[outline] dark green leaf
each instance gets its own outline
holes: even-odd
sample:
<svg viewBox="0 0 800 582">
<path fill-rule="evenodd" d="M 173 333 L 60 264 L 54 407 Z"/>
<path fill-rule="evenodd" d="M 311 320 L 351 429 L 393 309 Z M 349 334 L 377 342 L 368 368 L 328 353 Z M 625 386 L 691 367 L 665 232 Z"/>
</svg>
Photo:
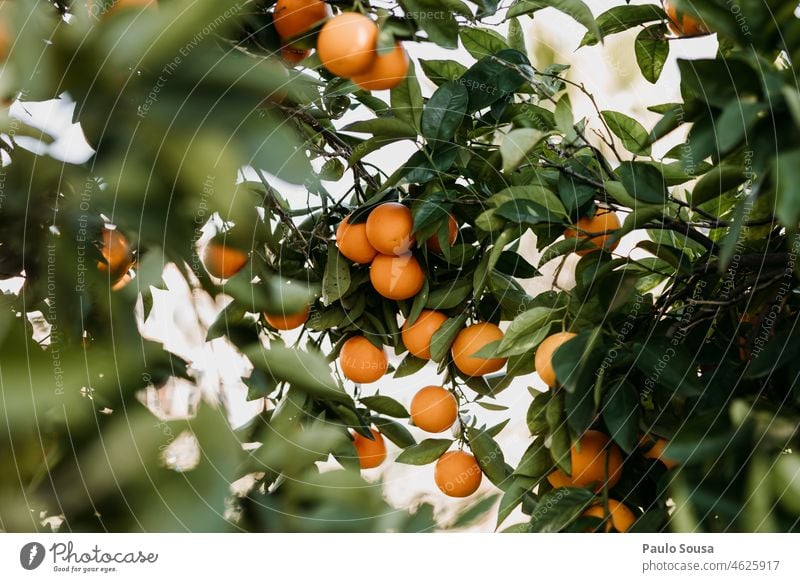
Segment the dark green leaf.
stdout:
<svg viewBox="0 0 800 582">
<path fill-rule="evenodd" d="M 396 459 L 397 463 L 416 465 L 425 465 L 433 462 L 440 458 L 454 442 L 450 439 L 426 439 L 415 445 L 406 448 Z"/>
<path fill-rule="evenodd" d="M 360 400 L 361 403 L 373 411 L 396 418 L 408 418 L 410 415 L 403 405 L 396 400 L 390 397 L 382 395 L 374 395 L 376 396 L 362 397 Z"/>
</svg>

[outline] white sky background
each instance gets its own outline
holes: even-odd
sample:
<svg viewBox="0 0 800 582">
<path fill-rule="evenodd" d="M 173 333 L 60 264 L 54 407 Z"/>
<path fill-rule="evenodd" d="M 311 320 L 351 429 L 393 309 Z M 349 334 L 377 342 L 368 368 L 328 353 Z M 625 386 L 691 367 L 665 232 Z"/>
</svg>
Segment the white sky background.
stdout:
<svg viewBox="0 0 800 582">
<path fill-rule="evenodd" d="M 643 79 L 634 60 L 633 43 L 637 30 L 613 36 L 603 45 L 575 50 L 586 29 L 564 15 L 549 8 L 538 13 L 534 21 L 522 16 L 529 56 L 537 67 L 544 67 L 553 62 L 570 64 L 569 79 L 583 83 L 596 99 L 601 109 L 620 111 L 638 119 L 648 130 L 659 117 L 646 111 L 646 106 L 680 100 L 676 57 L 711 57 L 717 48 L 713 37 L 672 41 L 670 58 L 658 84 L 652 85 Z M 260 410 L 261 402 L 245 402 L 246 389 L 239 377 L 248 364 L 224 339 L 205 344 L 205 330 L 225 303 L 224 297 L 212 298 L 200 292 L 192 293 L 175 269 L 168 269 L 164 275 L 170 291 L 154 291 L 154 308 L 144 327 L 147 334 L 165 343 L 167 348 L 190 361 L 205 399 L 225 401 L 232 425 L 240 426 Z M 481 493 L 499 493 L 485 478 L 479 493 L 464 501 L 448 498 L 439 492 L 433 481 L 433 464 L 421 467 L 397 464 L 390 461 L 399 451 L 387 441 L 390 458 L 382 467 L 363 472 L 370 479 L 383 477 L 388 501 L 396 507 L 410 507 L 423 500 L 433 503 L 444 522 L 460 508 L 475 501 Z M 58 137 L 46 150 L 55 157 L 81 163 L 94 153 L 83 138 L 80 128 L 72 123 L 72 105 L 60 100 L 43 103 L 14 103 L 12 114 Z M 511 421 L 497 438 L 510 464 L 515 465 L 531 440 L 524 419 L 531 399 L 527 386 L 543 391 L 545 385 L 534 375 L 521 377 L 496 400 L 510 410 L 496 413 L 474 406 L 479 423 L 491 426 L 510 416 Z M 416 375 L 398 380 L 388 377 L 361 389 L 365 396 L 379 390 L 408 406 L 414 393 L 423 386 L 440 383 L 432 364 Z M 176 382 L 158 393 L 151 391 L 147 403 L 159 407 L 164 416 L 183 416 L 197 403 L 197 394 L 187 382 Z M 389 175 L 413 153 L 413 145 L 407 142 L 390 145 L 366 157 Z M 406 43 L 412 58 L 454 59 L 468 65 L 474 61 L 464 50 L 445 50 L 431 44 Z M 597 116 L 587 99 L 575 90 L 571 96 L 576 118 L 587 116 L 591 127 L 599 127 Z M 528 292 L 534 295 L 553 286 L 552 276 L 556 266 L 555 260 L 542 270 L 544 276 L 523 282 Z M 305 205 L 306 193 L 301 188 L 276 182 L 284 196 L 295 206 Z M 560 287 L 571 288 L 575 258 L 570 258 L 559 279 Z M 587 0 L 595 16 L 623 0 Z M 532 240 L 525 240 L 520 252 L 535 266 L 539 258 Z M 654 154 L 661 154 L 684 138 L 676 134 L 654 149 Z M 494 523 L 491 512 L 487 519 L 471 528 L 476 531 L 493 531 Z M 436 89 L 416 67 L 426 97 Z M 617 252 L 627 254 L 638 239 L 624 239 Z M 348 186 L 345 178 L 341 184 L 325 183 L 334 195 Z M 419 440 L 431 436 L 412 427 L 412 431 Z M 505 521 L 506 525 L 520 521 L 518 512 Z M 339 122 L 340 126 L 357 119 L 350 115 Z M 496 30 L 506 33 L 504 25 Z"/>
</svg>

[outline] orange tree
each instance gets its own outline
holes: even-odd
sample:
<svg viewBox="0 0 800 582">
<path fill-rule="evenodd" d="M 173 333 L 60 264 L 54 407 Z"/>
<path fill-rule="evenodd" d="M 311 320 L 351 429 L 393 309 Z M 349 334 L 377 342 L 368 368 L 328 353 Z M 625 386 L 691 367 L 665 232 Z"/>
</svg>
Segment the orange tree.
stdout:
<svg viewBox="0 0 800 582">
<path fill-rule="evenodd" d="M 675 0 L 668 5 L 621 3 L 595 17 L 581 0 L 334 2 L 311 0 L 248 2 L 201 0 L 39 2 L 16 0 L 0 8 L 3 97 L 23 112 L 27 103 L 67 97 L 94 153 L 85 163 L 65 163 L 47 154 L 48 134 L 4 113 L 0 194 L 1 275 L 20 289 L 3 295 L 0 317 L 0 528 L 35 531 L 59 522 L 61 530 L 316 530 L 421 531 L 436 527 L 430 505 L 390 512 L 378 482 L 367 487 L 360 471 L 386 463 L 436 464 L 435 483 L 447 496 L 470 497 L 486 479 L 502 494 L 471 506 L 450 525 L 461 526 L 493 506 L 498 526 L 510 531 L 796 531 L 800 506 L 798 439 L 797 279 L 800 96 L 792 68 L 800 43 L 796 3 L 783 0 Z M 203 403 L 191 419 L 160 421 L 140 402 L 143 389 L 198 377 L 191 364 L 142 332 L 171 263 L 195 292 L 228 298 L 206 339 L 227 338 L 254 366 L 244 381 L 263 411 L 244 427 L 230 428 L 224 407 Z M 552 6 L 587 28 L 582 46 L 636 28 L 632 49 L 644 79 L 657 82 L 672 46 L 685 36 L 714 35 L 719 47 L 714 58 L 679 60 L 681 102 L 651 104 L 660 120 L 650 129 L 620 111 L 596 110 L 588 120 L 574 115 L 570 95 L 595 103 L 582 83 L 566 78 L 564 64 L 540 67 L 527 56 L 524 29 L 529 17 L 547 18 Z M 532 392 L 527 418 L 531 446 L 511 465 L 497 441 L 506 423 L 486 427 L 480 415 L 504 389 L 525 390 L 519 377 L 536 371 L 551 388 Z M 529 295 L 520 281 L 540 276 L 537 266 L 578 253 L 574 288 Z M 378 389 L 385 374 L 409 378 L 427 365 L 441 374 L 441 386 L 419 388 L 410 409 Z M 390 174 L 372 163 L 372 152 L 401 141 L 414 153 Z M 431 45 L 468 51 L 470 60 L 409 59 L 406 50 Z M 196 441 L 200 459 L 187 470 L 169 458 L 180 434 Z M 660 156 L 652 154 L 662 137 L 688 127 L 687 140 Z M 542 256 L 536 266 L 520 241 L 531 233 Z M 409 416 L 431 434 L 418 442 L 405 425 Z M 637 247 L 636 260 L 616 246 L 625 235 Z M 302 187 L 304 203 L 287 198 L 286 183 Z M 404 450 L 389 462 L 386 441 Z M 317 463 L 333 457 L 335 468 L 321 472 Z M 423 97 L 422 74 L 436 89 Z"/>
</svg>

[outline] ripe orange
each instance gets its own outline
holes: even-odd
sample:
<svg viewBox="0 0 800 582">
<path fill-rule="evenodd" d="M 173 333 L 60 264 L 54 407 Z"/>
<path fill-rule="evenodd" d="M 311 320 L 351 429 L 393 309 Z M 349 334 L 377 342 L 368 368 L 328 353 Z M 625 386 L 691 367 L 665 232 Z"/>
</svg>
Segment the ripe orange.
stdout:
<svg viewBox="0 0 800 582">
<path fill-rule="evenodd" d="M 658 438 L 655 442 L 644 455 L 645 458 L 652 459 L 657 459 L 665 465 L 667 469 L 671 469 L 677 466 L 677 462 L 663 456 L 664 450 L 668 442 L 666 439 Z"/>
<path fill-rule="evenodd" d="M 327 4 L 320 0 L 278 0 L 274 9 L 273 23 L 276 31 L 282 41 L 293 39 L 305 33 L 316 24 L 326 19 L 330 14 Z"/>
<path fill-rule="evenodd" d="M 394 88 L 402 82 L 408 72 L 409 64 L 409 57 L 399 41 L 392 52 L 383 55 L 377 54 L 373 63 L 365 72 L 352 77 L 352 81 L 361 88 L 367 91 L 386 90 Z"/>
<path fill-rule="evenodd" d="M 311 51 L 307 49 L 299 49 L 289 46 L 285 46 L 280 48 L 282 60 L 289 65 L 296 65 L 305 59 Z"/>
<path fill-rule="evenodd" d="M 614 212 L 606 210 L 600 210 L 591 218 L 583 217 L 578 220 L 574 228 L 570 227 L 564 230 L 565 239 L 577 237 L 583 239 L 590 238 L 595 248 L 589 248 L 577 251 L 576 252 L 579 256 L 584 256 L 601 248 L 603 248 L 609 252 L 613 251 L 618 245 L 619 240 L 607 247 L 607 240 L 611 238 L 611 233 L 589 237 L 584 233 L 598 233 L 615 230 L 620 228 L 621 224 L 618 218 Z"/>
<path fill-rule="evenodd" d="M 443 454 L 436 463 L 434 475 L 435 482 L 439 489 L 445 494 L 452 497 L 467 497 L 476 491 L 480 485 L 482 478 L 482 473 L 473 454 L 462 451 L 451 451 Z"/>
<path fill-rule="evenodd" d="M 668 25 L 671 31 L 677 36 L 695 36 L 709 34 L 710 30 L 698 19 L 682 11 L 679 13 L 678 8 L 668 1 L 664 0 L 664 9 L 669 19 Z"/>
<path fill-rule="evenodd" d="M 133 280 L 133 278 L 130 273 L 125 273 L 124 275 L 115 281 L 111 287 L 112 291 L 117 291 L 125 287 L 129 283 Z"/>
<path fill-rule="evenodd" d="M 558 469 L 549 474 L 547 478 L 551 485 L 556 488 L 565 486 L 580 487 L 594 486 L 595 490 L 600 492 L 606 479 L 606 462 L 608 466 L 608 487 L 612 488 L 620 480 L 623 460 L 621 450 L 612 442 L 608 436 L 598 431 L 589 430 L 580 438 L 577 446 L 573 443 L 570 453 L 572 469 L 572 477 L 568 476 Z"/>
<path fill-rule="evenodd" d="M 552 357 L 555 351 L 563 344 L 575 337 L 576 334 L 569 332 L 560 332 L 547 337 L 538 347 L 535 353 L 535 370 L 539 376 L 548 386 L 553 387 L 557 386 L 557 378 L 552 363 Z"/>
<path fill-rule="evenodd" d="M 433 335 L 447 319 L 447 316 L 440 312 L 432 310 L 423 310 L 413 324 L 409 326 L 408 321 L 403 325 L 401 333 L 403 343 L 410 353 L 416 357 L 424 359 L 430 359 L 431 355 L 430 350 L 430 343 Z"/>
<path fill-rule="evenodd" d="M 203 257 L 203 263 L 207 271 L 213 276 L 220 279 L 226 279 L 231 277 L 240 271 L 247 264 L 248 256 L 244 251 L 213 241 L 206 246 Z"/>
<path fill-rule="evenodd" d="M 265 318 L 269 325 L 278 330 L 289 330 L 297 328 L 303 325 L 308 319 L 309 313 L 309 309 L 307 306 L 306 308 L 296 313 L 287 315 L 277 314 L 271 314 L 265 313 Z"/>
<path fill-rule="evenodd" d="M 618 532 L 625 532 L 632 526 L 636 519 L 632 511 L 619 501 L 608 499 L 608 513 L 602 504 L 596 504 L 587 509 L 582 515 L 596 517 L 603 519 L 610 514 L 610 518 L 605 525 L 605 531 L 610 532 L 612 528 Z"/>
<path fill-rule="evenodd" d="M 98 261 L 97 268 L 102 272 L 109 272 L 112 279 L 116 280 L 122 278 L 133 265 L 132 251 L 127 237 L 119 231 L 110 229 L 104 227 L 101 234 L 102 241 L 100 251 L 104 261 Z"/>
<path fill-rule="evenodd" d="M 382 464 L 386 457 L 386 449 L 385 442 L 381 434 L 375 429 L 369 428 L 374 440 L 371 440 L 357 433 L 353 433 L 353 443 L 358 454 L 359 462 L 361 469 L 367 469 L 374 468 Z"/>
<path fill-rule="evenodd" d="M 354 336 L 346 341 L 342 347 L 339 358 L 339 362 L 343 375 L 355 383 L 370 383 L 379 379 L 385 374 L 388 367 L 388 359 L 383 349 L 376 347 L 363 336 Z"/>
<path fill-rule="evenodd" d="M 458 404 L 452 393 L 440 386 L 426 386 L 416 393 L 411 402 L 410 409 L 411 418 L 414 425 L 423 430 L 433 433 L 440 433 L 451 427 L 456 420 L 458 413 Z"/>
<path fill-rule="evenodd" d="M 458 235 L 458 225 L 454 217 L 450 216 L 448 225 L 449 235 L 449 243 L 452 247 L 456 240 Z M 427 239 L 426 243 L 428 248 L 432 251 L 438 254 L 442 254 L 442 249 L 437 235 L 435 234 Z"/>
<path fill-rule="evenodd" d="M 376 57 L 375 50 L 378 34 L 378 29 L 376 25 L 371 19 L 364 15 L 352 12 L 346 12 L 329 19 L 319 33 L 317 40 L 317 49 L 322 65 L 332 73 L 340 77 L 349 78 L 363 73 L 369 69 Z"/>
<path fill-rule="evenodd" d="M 366 223 L 352 224 L 348 224 L 349 215 L 339 225 L 336 232 L 336 240 L 337 246 L 342 255 L 356 263 L 367 264 L 371 262 L 377 254 L 377 250 L 370 244 L 366 234 Z"/>
<path fill-rule="evenodd" d="M 413 229 L 413 219 L 410 209 L 399 203 L 389 202 L 380 205 L 371 211 L 366 222 L 366 235 L 371 245 L 380 253 L 387 255 L 402 255 L 408 253 L 413 241 L 411 234 Z"/>
<path fill-rule="evenodd" d="M 503 338 L 503 333 L 497 325 L 490 323 L 485 322 L 472 325 L 461 330 L 458 334 L 451 348 L 451 353 L 455 366 L 464 374 L 468 376 L 480 376 L 498 371 L 506 364 L 507 358 L 488 358 L 474 357 L 473 355 L 489 343 Z"/>
<path fill-rule="evenodd" d="M 375 290 L 384 297 L 395 300 L 407 299 L 417 294 L 424 285 L 425 275 L 417 260 L 410 254 L 402 256 L 395 256 L 378 254 L 372 262 L 370 269 L 370 279 Z"/>
</svg>

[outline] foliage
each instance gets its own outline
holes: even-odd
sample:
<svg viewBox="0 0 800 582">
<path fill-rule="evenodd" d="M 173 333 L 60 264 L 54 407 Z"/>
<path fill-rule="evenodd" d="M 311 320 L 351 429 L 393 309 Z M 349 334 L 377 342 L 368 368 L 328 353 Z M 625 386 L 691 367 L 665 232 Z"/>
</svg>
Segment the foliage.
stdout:
<svg viewBox="0 0 800 582">
<path fill-rule="evenodd" d="M 527 519 L 510 531 L 583 531 L 583 509 L 612 496 L 635 510 L 637 531 L 796 531 L 800 506 L 797 427 L 800 420 L 799 362 L 797 258 L 800 212 L 800 98 L 792 70 L 800 45 L 796 1 L 740 0 L 735 13 L 724 0 L 675 0 L 678 9 L 703 20 L 719 38 L 715 58 L 679 60 L 682 102 L 652 104 L 660 120 L 651 128 L 620 112 L 597 110 L 593 119 L 575 118 L 570 95 L 594 100 L 563 64 L 539 68 L 525 52 L 524 23 L 557 8 L 587 28 L 582 46 L 636 28 L 633 50 L 645 80 L 658 80 L 673 42 L 662 7 L 620 4 L 595 17 L 581 0 L 517 0 L 498 13 L 498 2 L 335 2 L 335 10 L 363 9 L 379 22 L 381 47 L 398 40 L 455 48 L 460 41 L 474 61 L 421 59 L 391 92 L 371 94 L 325 71 L 314 52 L 296 67 L 284 66 L 272 20 L 272 2 L 160 1 L 157 10 L 106 10 L 112 2 L 99 2 L 100 19 L 87 16 L 83 1 L 21 2 L 2 10 L 14 38 L 0 87 L 21 104 L 69 96 L 94 156 L 78 165 L 21 147 L 48 136 L 3 113 L 4 165 L 0 190 L 0 277 L 24 277 L 21 293 L 3 295 L 0 313 L 0 527 L 8 531 L 47 529 L 40 516 L 62 516 L 67 530 L 425 531 L 437 527 L 428 503 L 410 511 L 390 511 L 379 486 L 361 477 L 349 431 L 367 435 L 371 424 L 403 451 L 398 462 L 430 464 L 453 444 L 448 437 L 416 441 L 402 423 L 409 414 L 399 402 L 348 384 L 334 364 L 343 341 L 358 334 L 402 357 L 401 322 L 434 308 L 449 318 L 431 340 L 432 364 L 409 355 L 392 371 L 397 378 L 434 365 L 463 408 L 474 403 L 496 411 L 494 397 L 532 370 L 536 347 L 548 334 L 567 329 L 579 334 L 553 356 L 560 388 L 532 395 L 527 421 L 533 440 L 516 467 L 508 464 L 495 438 L 504 425 L 490 427 L 462 415 L 454 439 L 473 452 L 484 476 L 502 491 L 497 526 L 519 506 Z M 180 378 L 195 381 L 190 365 L 142 332 L 169 263 L 199 292 L 230 298 L 207 338 L 227 338 L 254 365 L 246 386 L 266 407 L 248 426 L 231 430 L 223 408 L 203 403 L 194 419 L 159 421 L 140 404 L 142 390 Z M 425 285 L 414 298 L 392 302 L 375 293 L 367 267 L 349 262 L 335 249 L 335 229 L 345 216 L 358 225 L 378 203 L 400 201 L 411 209 Z M 606 250 L 591 251 L 577 262 L 574 288 L 530 296 L 519 282 L 591 243 L 561 238 L 566 227 L 607 208 L 625 218 L 612 240 L 639 235 L 635 258 Z M 557 466 L 569 473 L 569 447 L 587 429 L 603 430 L 626 452 L 622 479 L 609 491 L 552 487 L 545 478 Z M 449 349 L 461 327 L 478 321 L 509 322 L 504 338 L 480 353 L 509 359 L 503 373 L 467 378 L 452 363 Z M 197 246 L 203 224 L 211 218 L 220 243 L 249 254 L 245 268 L 222 283 L 207 273 Z M 99 270 L 101 230 L 107 222 L 126 234 L 134 251 L 133 281 L 117 290 L 110 272 Z M 192 471 L 172 469 L 161 452 L 184 430 L 196 438 L 203 456 Z M 262 314 L 294 314 L 310 304 L 310 315 L 296 344 L 288 345 Z M 367 162 L 368 155 L 399 141 L 416 150 L 391 176 Z M 674 470 L 646 456 L 648 439 L 667 438 L 666 457 L 679 463 Z M 284 183 L 304 186 L 309 203 L 296 208 L 280 193 Z M 659 139 L 688 128 L 686 142 L 657 157 Z M 520 253 L 520 240 L 532 234 L 542 255 L 540 265 Z M 460 225 L 456 244 L 447 244 L 449 216 Z M 508 39 L 489 27 L 499 18 L 510 21 Z M 330 194 L 330 182 L 352 183 L 343 198 Z M 316 465 L 332 455 L 340 467 L 324 473 Z M 318 25 L 297 43 L 312 48 Z M 424 97 L 422 74 L 437 88 Z M 424 243 L 437 236 L 441 254 Z M 456 526 L 476 518 L 468 509 Z"/>
</svg>

